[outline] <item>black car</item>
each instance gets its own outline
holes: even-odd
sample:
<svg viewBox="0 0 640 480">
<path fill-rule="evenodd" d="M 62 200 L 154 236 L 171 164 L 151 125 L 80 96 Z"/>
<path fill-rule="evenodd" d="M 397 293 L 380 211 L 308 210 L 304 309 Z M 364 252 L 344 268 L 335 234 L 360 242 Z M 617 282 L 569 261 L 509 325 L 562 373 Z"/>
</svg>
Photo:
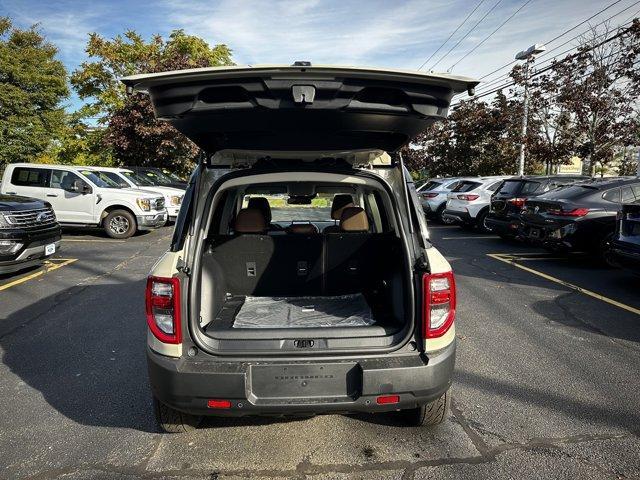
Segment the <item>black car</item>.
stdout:
<svg viewBox="0 0 640 480">
<path fill-rule="evenodd" d="M 61 228 L 57 222 L 54 212 L 48 203 L 32 198 L 0 194 L 0 274 L 12 273 L 41 263 L 43 259 L 51 255 L 58 249 L 61 236 Z"/>
<path fill-rule="evenodd" d="M 156 186 L 162 186 L 176 188 L 184 190 L 187 188 L 188 183 L 183 179 L 182 179 L 175 174 L 167 170 L 159 168 L 153 167 L 127 166 L 126 168 L 133 171 L 137 174 L 150 181 Z"/>
<path fill-rule="evenodd" d="M 527 200 L 521 214 L 522 225 L 520 231 L 521 235 L 525 238 L 553 250 L 585 250 L 605 255 L 609 248 L 616 226 L 616 216 L 620 208 L 620 204 L 640 200 L 640 178 L 627 177 L 625 178 L 608 178 L 576 183 Z"/>
<path fill-rule="evenodd" d="M 640 274 L 640 187 L 636 186 L 632 188 L 636 198 L 636 202 L 632 204 L 627 204 L 623 205 L 617 216 L 617 223 L 610 251 L 612 261 L 620 267 L 627 268 L 635 272 Z"/>
<path fill-rule="evenodd" d="M 485 220 L 485 224 L 490 230 L 504 238 L 515 238 L 518 234 L 520 227 L 520 213 L 527 199 L 537 196 L 555 189 L 561 186 L 589 179 L 585 176 L 578 176 L 558 175 L 556 176 L 526 176 L 505 180 L 492 196 L 491 200 L 490 211 Z"/>
</svg>

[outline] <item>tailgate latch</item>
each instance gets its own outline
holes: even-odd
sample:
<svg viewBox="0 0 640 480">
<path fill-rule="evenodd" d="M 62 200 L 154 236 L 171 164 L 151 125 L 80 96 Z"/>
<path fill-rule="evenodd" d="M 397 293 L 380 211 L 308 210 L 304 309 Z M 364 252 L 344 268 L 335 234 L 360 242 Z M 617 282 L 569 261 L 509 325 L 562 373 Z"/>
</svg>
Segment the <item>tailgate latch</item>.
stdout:
<svg viewBox="0 0 640 480">
<path fill-rule="evenodd" d="M 295 103 L 305 104 L 309 104 L 313 103 L 315 96 L 315 87 L 311 85 L 293 85 L 292 90 L 293 98 Z"/>
</svg>

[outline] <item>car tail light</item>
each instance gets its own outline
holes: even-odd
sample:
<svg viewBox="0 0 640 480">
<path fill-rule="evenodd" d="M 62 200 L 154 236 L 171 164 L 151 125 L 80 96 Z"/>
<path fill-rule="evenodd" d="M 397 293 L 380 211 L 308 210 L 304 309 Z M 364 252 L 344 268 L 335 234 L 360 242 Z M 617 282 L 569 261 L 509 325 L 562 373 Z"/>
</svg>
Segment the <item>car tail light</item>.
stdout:
<svg viewBox="0 0 640 480">
<path fill-rule="evenodd" d="M 461 200 L 472 201 L 473 201 L 479 198 L 479 195 L 471 194 L 459 194 L 461 195 L 457 195 L 457 198 Z"/>
<path fill-rule="evenodd" d="M 146 296 L 146 311 L 147 323 L 154 336 L 163 343 L 177 344 L 181 343 L 180 301 L 180 283 L 178 278 L 167 278 L 150 276 L 147 281 Z"/>
<path fill-rule="evenodd" d="M 450 271 L 445 273 L 427 274 L 423 275 L 423 301 L 424 305 L 423 318 L 423 330 L 425 338 L 436 338 L 445 334 L 449 329 L 453 323 L 455 317 L 456 301 L 456 294 L 454 274 Z"/>
<path fill-rule="evenodd" d="M 436 193 L 423 193 L 422 196 L 424 198 L 434 198 L 438 196 L 440 194 Z"/>
<path fill-rule="evenodd" d="M 571 210 L 567 211 L 560 209 L 548 209 L 546 213 L 557 216 L 580 217 L 587 215 L 589 212 L 589 208 L 578 208 Z"/>
<path fill-rule="evenodd" d="M 399 403 L 400 399 L 399 395 L 385 395 L 381 396 L 376 397 L 376 403 L 380 405 L 389 404 L 395 404 Z"/>
<path fill-rule="evenodd" d="M 526 198 L 513 198 L 506 201 L 509 203 L 517 207 L 521 208 L 524 206 Z"/>
</svg>

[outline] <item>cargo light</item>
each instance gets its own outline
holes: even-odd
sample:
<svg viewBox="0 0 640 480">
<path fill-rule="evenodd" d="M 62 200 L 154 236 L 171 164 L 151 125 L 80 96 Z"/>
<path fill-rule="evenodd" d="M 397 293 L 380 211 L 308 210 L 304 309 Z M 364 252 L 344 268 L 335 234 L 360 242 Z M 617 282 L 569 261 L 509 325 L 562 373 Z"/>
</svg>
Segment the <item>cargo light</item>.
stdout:
<svg viewBox="0 0 640 480">
<path fill-rule="evenodd" d="M 459 194 L 461 195 L 457 195 L 457 198 L 461 200 L 469 201 L 473 201 L 479 198 L 479 195 L 473 194 Z"/>
<path fill-rule="evenodd" d="M 182 341 L 181 334 L 180 309 L 180 284 L 179 279 L 174 277 L 168 278 L 149 276 L 147 281 L 146 294 L 146 314 L 148 327 L 156 338 L 163 343 L 174 344 L 178 344 Z"/>
<path fill-rule="evenodd" d="M 576 208 L 572 210 L 567 211 L 560 209 L 548 209 L 547 212 L 548 214 L 558 216 L 577 217 L 581 217 L 587 215 L 591 211 L 587 208 Z"/>
<path fill-rule="evenodd" d="M 376 403 L 380 405 L 391 404 L 395 404 L 399 403 L 400 399 L 399 395 L 385 395 L 381 396 L 376 397 Z"/>
<path fill-rule="evenodd" d="M 207 407 L 213 409 L 227 409 L 231 407 L 231 403 L 229 400 L 211 399 L 207 401 Z"/>
<path fill-rule="evenodd" d="M 428 274 L 423 275 L 423 331 L 424 338 L 437 338 L 442 336 L 449 330 L 455 319 L 456 301 L 456 296 L 455 279 L 452 271 L 442 273 Z"/>
</svg>

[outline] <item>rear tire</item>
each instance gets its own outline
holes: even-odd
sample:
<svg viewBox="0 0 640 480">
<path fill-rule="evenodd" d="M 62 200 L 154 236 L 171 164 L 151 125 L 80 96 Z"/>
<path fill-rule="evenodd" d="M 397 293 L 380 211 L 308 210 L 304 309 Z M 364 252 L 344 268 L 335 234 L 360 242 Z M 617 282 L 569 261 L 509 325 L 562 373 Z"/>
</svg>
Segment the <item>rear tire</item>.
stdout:
<svg viewBox="0 0 640 480">
<path fill-rule="evenodd" d="M 450 403 L 451 392 L 449 388 L 445 393 L 435 400 L 425 405 L 413 409 L 403 410 L 401 413 L 406 423 L 411 426 L 415 426 L 434 427 L 444 422 L 448 415 Z"/>
<path fill-rule="evenodd" d="M 109 237 L 116 239 L 125 239 L 134 235 L 137 229 L 137 225 L 135 217 L 128 210 L 112 210 L 103 221 L 103 228 Z"/>
<path fill-rule="evenodd" d="M 445 218 L 444 216 L 445 204 L 444 204 L 440 206 L 436 212 L 436 217 L 440 223 L 447 225 L 451 225 L 455 223 L 455 220 L 449 218 Z"/>
<path fill-rule="evenodd" d="M 197 416 L 184 413 L 167 406 L 162 403 L 154 397 L 153 400 L 153 405 L 156 421 L 159 427 L 163 432 L 170 433 L 186 433 L 197 429 L 202 420 L 202 416 Z"/>
<path fill-rule="evenodd" d="M 486 223 L 486 219 L 488 215 L 489 211 L 485 210 L 486 211 L 481 211 L 476 218 L 476 225 L 479 232 L 484 233 L 488 233 L 492 232 L 492 229 L 487 226 Z"/>
</svg>

